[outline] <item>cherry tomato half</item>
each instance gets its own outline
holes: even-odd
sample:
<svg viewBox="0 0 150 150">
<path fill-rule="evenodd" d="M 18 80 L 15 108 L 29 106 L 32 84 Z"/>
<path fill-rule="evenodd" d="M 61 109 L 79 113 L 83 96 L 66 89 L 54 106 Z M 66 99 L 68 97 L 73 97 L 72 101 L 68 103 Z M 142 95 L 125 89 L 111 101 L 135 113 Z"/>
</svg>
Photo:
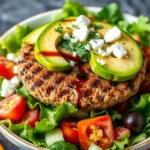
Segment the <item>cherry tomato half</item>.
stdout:
<svg viewBox="0 0 150 150">
<path fill-rule="evenodd" d="M 79 138 L 80 143 L 82 147 L 86 150 L 87 150 L 92 143 L 93 143 L 99 146 L 104 149 L 106 149 L 110 147 L 113 141 L 114 137 L 113 125 L 112 124 L 111 119 L 107 114 L 106 116 L 102 116 L 94 118 L 86 119 L 78 122 Z"/>
<path fill-rule="evenodd" d="M 35 123 L 38 121 L 39 121 L 40 112 L 39 112 L 38 108 L 35 108 L 35 109 L 27 111 L 23 117 L 23 119 L 19 122 L 22 123 L 28 122 L 28 126 L 29 125 L 34 128 L 35 127 Z"/>
<path fill-rule="evenodd" d="M 24 97 L 16 95 L 17 94 L 13 94 L 13 95 L 6 98 L 1 101 L 0 102 L 0 119 L 9 119 L 14 122 L 20 120 L 23 116 L 25 112 L 26 106 L 25 102 Z"/>
<path fill-rule="evenodd" d="M 6 79 L 10 79 L 15 75 L 13 71 L 14 65 L 14 63 L 13 62 L 8 60 L 4 57 L 0 56 L 0 76 L 2 76 L 6 78 Z"/>
<path fill-rule="evenodd" d="M 123 137 L 128 136 L 129 138 L 130 134 L 130 130 L 126 128 L 122 127 L 117 127 L 115 128 L 114 129 L 115 136 L 114 140 L 119 141 L 121 141 Z"/>
<path fill-rule="evenodd" d="M 62 130 L 65 141 L 68 142 L 75 144 L 79 143 L 79 138 L 77 126 L 77 122 L 76 122 L 72 120 L 63 120 L 61 123 L 61 130 Z"/>
</svg>

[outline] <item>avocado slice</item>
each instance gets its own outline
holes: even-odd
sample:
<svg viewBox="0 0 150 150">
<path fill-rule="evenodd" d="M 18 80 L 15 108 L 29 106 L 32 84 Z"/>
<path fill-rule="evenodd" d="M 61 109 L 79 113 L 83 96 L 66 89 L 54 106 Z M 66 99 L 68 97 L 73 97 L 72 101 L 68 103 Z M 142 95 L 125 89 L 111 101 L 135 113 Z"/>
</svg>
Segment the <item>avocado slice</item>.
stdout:
<svg viewBox="0 0 150 150">
<path fill-rule="evenodd" d="M 33 45 L 35 45 L 36 42 L 39 36 L 42 32 L 49 24 L 45 24 L 41 26 L 32 31 L 32 32 L 23 38 L 22 43 Z"/>
<path fill-rule="evenodd" d="M 112 56 L 104 57 L 100 56 L 102 55 L 97 54 L 96 55 L 94 51 L 91 51 L 90 65 L 93 72 L 102 77 L 109 80 L 117 81 L 122 82 L 122 81 L 126 81 L 133 78 L 137 74 L 140 69 L 142 65 L 143 57 L 142 51 L 138 44 L 126 33 L 123 31 L 121 31 L 121 38 L 116 41 L 118 43 L 124 46 L 125 49 L 127 50 L 128 58 L 123 58 L 119 59 Z M 111 25 L 106 23 L 98 22 L 94 22 L 95 25 L 101 24 L 102 26 L 102 28 L 97 30 L 101 36 L 103 38 L 106 32 L 114 26 Z M 106 62 L 106 64 L 105 65 L 101 65 L 97 62 L 97 58 L 98 58 Z M 114 43 L 107 44 L 109 43 L 105 44 L 104 43 L 103 49 L 105 49 Z"/>
<path fill-rule="evenodd" d="M 70 22 L 74 21 L 71 19 L 70 20 L 66 20 L 62 22 L 63 21 L 56 21 L 48 25 L 43 31 L 40 35 L 36 43 L 36 45 L 34 51 L 35 57 L 39 62 L 41 64 L 47 68 L 48 70 L 55 71 L 62 71 L 66 70 L 70 68 L 70 64 L 64 59 L 62 55 L 58 53 L 57 47 L 59 40 L 62 35 L 61 31 L 59 32 L 55 30 L 59 28 L 63 29 L 64 34 L 65 33 L 68 32 L 70 35 L 72 32 L 72 30 L 70 30 L 72 23 Z"/>
</svg>

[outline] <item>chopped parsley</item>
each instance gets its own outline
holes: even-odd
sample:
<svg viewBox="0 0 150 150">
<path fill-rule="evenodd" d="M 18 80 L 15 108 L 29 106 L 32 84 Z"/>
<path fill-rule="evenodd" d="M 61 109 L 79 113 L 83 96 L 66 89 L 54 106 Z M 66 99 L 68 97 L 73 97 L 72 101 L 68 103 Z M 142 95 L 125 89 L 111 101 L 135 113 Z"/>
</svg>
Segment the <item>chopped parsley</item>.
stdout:
<svg viewBox="0 0 150 150">
<path fill-rule="evenodd" d="M 97 32 L 90 32 L 88 38 L 88 40 L 92 40 L 90 39 L 96 40 L 100 38 L 97 34 Z"/>
<path fill-rule="evenodd" d="M 63 28 L 64 27 L 60 26 L 54 30 L 57 32 L 62 33 L 63 29 Z"/>
<path fill-rule="evenodd" d="M 87 43 L 74 43 L 68 40 L 62 40 L 62 38 L 59 42 L 59 43 L 62 47 L 66 49 L 66 51 L 71 52 L 76 51 L 77 55 L 81 58 L 83 62 L 85 62 L 89 61 L 90 57 L 90 52 L 89 51 L 85 49 L 85 45 L 86 47 Z"/>
<path fill-rule="evenodd" d="M 102 28 L 102 25 L 100 24 L 92 24 L 91 26 L 95 28 L 96 30 Z"/>
</svg>

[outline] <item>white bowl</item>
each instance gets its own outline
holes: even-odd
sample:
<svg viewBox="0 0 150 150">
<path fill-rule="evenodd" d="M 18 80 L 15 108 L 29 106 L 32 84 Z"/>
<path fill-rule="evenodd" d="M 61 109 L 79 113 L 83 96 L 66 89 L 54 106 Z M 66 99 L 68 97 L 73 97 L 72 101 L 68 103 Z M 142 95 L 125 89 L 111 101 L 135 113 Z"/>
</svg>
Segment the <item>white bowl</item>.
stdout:
<svg viewBox="0 0 150 150">
<path fill-rule="evenodd" d="M 27 150 L 48 150 L 48 149 L 36 146 L 34 144 L 30 143 L 27 141 L 21 138 L 15 134 L 11 131 L 6 128 L 5 126 L 0 123 L 0 132 L 10 141 L 14 144 L 22 149 Z M 19 23 L 20 25 L 25 26 L 23 25 L 28 25 L 34 28 L 35 28 L 43 24 L 50 22 L 51 18 L 52 15 L 57 13 L 61 12 L 61 9 L 57 9 L 57 10 L 50 11 L 34 16 Z M 129 150 L 145 150 L 149 148 L 150 148 L 150 138 L 146 139 L 146 140 L 131 147 L 127 148 Z M 16 27 L 14 26 L 7 31 L 0 37 L 0 41 L 1 41 L 7 37 L 7 36 L 15 32 Z M 137 21 L 137 19 L 136 17 L 129 14 L 125 14 L 125 12 L 123 15 L 125 19 L 126 20 L 131 23 Z M 94 12 L 98 12 L 100 9 L 101 8 L 93 7 L 88 7 L 88 10 Z"/>
</svg>

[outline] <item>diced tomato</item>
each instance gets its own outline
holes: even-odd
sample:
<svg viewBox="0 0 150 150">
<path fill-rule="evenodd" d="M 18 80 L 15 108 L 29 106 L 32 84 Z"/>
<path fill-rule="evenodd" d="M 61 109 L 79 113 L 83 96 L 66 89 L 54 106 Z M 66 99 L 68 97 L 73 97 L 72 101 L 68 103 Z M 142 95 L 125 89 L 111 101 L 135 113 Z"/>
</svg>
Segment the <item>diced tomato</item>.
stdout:
<svg viewBox="0 0 150 150">
<path fill-rule="evenodd" d="M 94 143 L 100 147 L 104 149 L 106 149 L 110 147 L 112 143 L 114 138 L 114 134 L 113 127 L 110 116 L 106 115 L 107 116 L 102 116 L 94 118 L 86 119 L 78 122 L 79 138 L 80 143 L 82 147 L 86 150 L 87 150 L 92 143 Z"/>
<path fill-rule="evenodd" d="M 116 111 L 120 114 L 122 114 L 126 112 L 130 104 L 130 101 L 128 100 L 124 101 L 126 102 L 118 103 L 115 107 Z"/>
<path fill-rule="evenodd" d="M 0 76 L 2 76 L 8 79 L 10 79 L 16 74 L 13 73 L 14 63 L 13 62 L 8 60 L 4 57 L 0 56 Z"/>
<path fill-rule="evenodd" d="M 66 142 L 69 142 L 74 144 L 78 144 L 79 142 L 79 138 L 77 126 L 77 122 L 72 120 L 63 120 L 61 123 L 61 129 L 63 133 L 64 138 Z"/>
<path fill-rule="evenodd" d="M 40 112 L 39 112 L 38 108 L 35 108 L 35 109 L 27 111 L 23 117 L 23 119 L 18 123 L 23 123 L 28 122 L 28 126 L 29 125 L 34 128 L 35 127 L 35 123 L 38 121 L 39 121 Z"/>
<path fill-rule="evenodd" d="M 13 94 L 13 95 L 6 98 L 1 101 L 0 102 L 0 119 L 9 119 L 14 122 L 20 120 L 23 116 L 25 112 L 26 106 L 25 102 L 24 97 L 16 95 L 17 94 Z"/>
<path fill-rule="evenodd" d="M 130 134 L 130 130 L 126 128 L 122 127 L 117 127 L 115 128 L 114 129 L 115 136 L 114 140 L 119 141 L 121 141 L 123 137 L 128 136 L 129 138 Z"/>
</svg>

